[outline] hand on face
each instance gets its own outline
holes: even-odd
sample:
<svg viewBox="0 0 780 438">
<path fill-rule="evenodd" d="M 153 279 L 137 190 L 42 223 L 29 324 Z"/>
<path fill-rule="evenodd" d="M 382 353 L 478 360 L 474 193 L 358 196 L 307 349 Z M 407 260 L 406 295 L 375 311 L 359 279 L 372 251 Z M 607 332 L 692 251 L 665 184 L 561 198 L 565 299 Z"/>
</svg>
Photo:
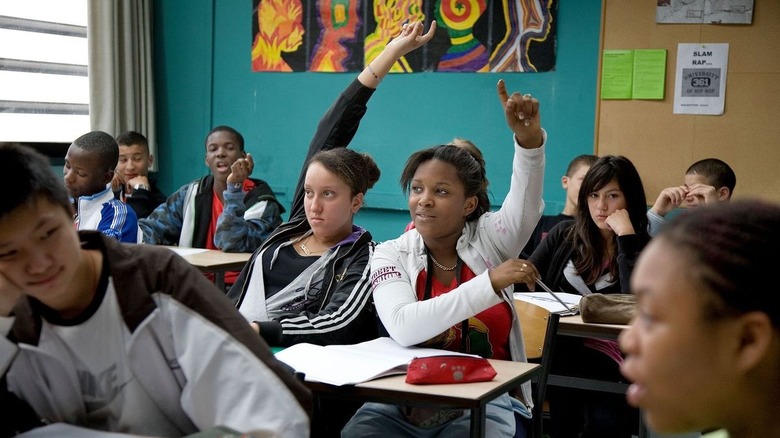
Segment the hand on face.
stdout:
<svg viewBox="0 0 780 438">
<path fill-rule="evenodd" d="M 132 193 L 136 185 L 144 185 L 150 188 L 150 184 L 147 176 L 139 175 L 129 180 L 126 184 L 126 193 Z"/>
<path fill-rule="evenodd" d="M 665 188 L 660 193 L 655 203 L 652 208 L 654 212 L 662 216 L 664 216 L 674 209 L 680 206 L 688 195 L 689 190 L 687 186 L 683 185 L 683 186 Z"/>
<path fill-rule="evenodd" d="M 686 199 L 687 205 L 690 207 L 696 207 L 700 205 L 704 205 L 717 202 L 719 199 L 717 189 L 710 185 L 699 183 L 688 186 L 688 191 Z"/>
<path fill-rule="evenodd" d="M 534 265 L 530 261 L 519 259 L 511 259 L 506 261 L 494 269 L 489 272 L 489 276 L 493 290 L 498 291 L 516 283 L 525 283 L 531 291 L 535 290 L 535 281 L 540 278 L 540 274 Z"/>
<path fill-rule="evenodd" d="M 125 183 L 123 179 L 119 173 L 115 172 L 111 181 L 111 187 L 112 191 L 116 191 L 118 190 L 125 185 Z"/>
<path fill-rule="evenodd" d="M 529 149 L 541 147 L 543 141 L 540 121 L 539 106 L 539 101 L 528 94 L 522 95 L 516 91 L 510 96 L 507 92 L 505 83 L 502 78 L 497 85 L 497 91 L 499 100 L 503 107 L 508 126 L 513 132 L 519 144 L 523 147 Z"/>
<path fill-rule="evenodd" d="M 635 234 L 635 231 L 628 212 L 626 209 L 618 209 L 608 216 L 605 221 L 608 228 L 612 230 L 615 234 L 619 236 Z"/>
<path fill-rule="evenodd" d="M 244 180 L 249 177 L 253 170 L 254 164 L 251 154 L 247 153 L 245 158 L 238 158 L 231 166 L 231 172 L 227 179 L 228 184 L 232 184 L 243 183 Z"/>
<path fill-rule="evenodd" d="M 0 316 L 6 316 L 10 315 L 13 308 L 22 295 L 21 289 L 10 281 L 3 273 L 0 273 Z"/>
</svg>

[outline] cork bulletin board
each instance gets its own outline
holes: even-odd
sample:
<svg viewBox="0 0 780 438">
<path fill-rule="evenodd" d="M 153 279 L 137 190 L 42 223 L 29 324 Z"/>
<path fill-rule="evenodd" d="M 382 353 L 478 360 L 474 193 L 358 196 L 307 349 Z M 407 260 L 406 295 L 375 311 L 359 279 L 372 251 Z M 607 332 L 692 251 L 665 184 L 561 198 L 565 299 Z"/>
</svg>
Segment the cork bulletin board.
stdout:
<svg viewBox="0 0 780 438">
<path fill-rule="evenodd" d="M 662 188 L 683 184 L 683 175 L 688 166 L 699 159 L 713 157 L 722 159 L 733 168 L 738 178 L 733 198 L 756 197 L 780 202 L 780 2 L 773 0 L 755 0 L 752 24 L 659 24 L 655 22 L 656 2 L 642 1 L 603 0 L 602 49 L 666 49 L 668 53 L 664 96 L 663 100 L 598 100 L 596 115 L 595 152 L 600 155 L 611 154 L 624 155 L 633 161 L 642 176 L 648 203 L 652 204 Z M 673 115 L 675 73 L 678 43 L 729 43 L 728 71 L 724 115 Z"/>
</svg>

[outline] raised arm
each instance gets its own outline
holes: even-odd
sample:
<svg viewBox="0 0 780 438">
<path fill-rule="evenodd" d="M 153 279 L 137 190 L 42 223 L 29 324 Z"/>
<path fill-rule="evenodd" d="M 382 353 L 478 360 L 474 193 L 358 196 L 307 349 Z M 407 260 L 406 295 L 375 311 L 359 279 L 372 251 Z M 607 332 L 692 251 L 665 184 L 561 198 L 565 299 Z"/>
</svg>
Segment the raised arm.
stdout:
<svg viewBox="0 0 780 438">
<path fill-rule="evenodd" d="M 503 79 L 499 79 L 497 86 L 499 100 L 504 107 L 504 111 L 508 126 L 514 133 L 516 142 L 522 147 L 526 149 L 533 149 L 541 147 L 544 139 L 541 126 L 539 108 L 539 101 L 528 94 L 521 95 L 518 91 L 509 95 L 506 89 L 506 85 Z"/>
<path fill-rule="evenodd" d="M 516 258 L 531 236 L 544 210 L 543 193 L 543 184 L 545 161 L 545 149 L 546 133 L 541 127 L 539 101 L 528 94 L 507 93 L 506 85 L 503 80 L 499 80 L 497 87 L 498 98 L 508 126 L 513 134 L 513 146 L 514 152 L 510 188 L 500 208 L 496 213 L 486 214 L 480 220 L 481 224 L 492 244 L 505 260 Z"/>
<path fill-rule="evenodd" d="M 432 39 L 436 29 L 436 22 L 433 21 L 428 32 L 423 34 L 423 23 L 419 22 L 405 25 L 400 35 L 389 43 L 385 49 L 360 73 L 354 82 L 347 87 L 328 110 L 321 120 L 310 145 L 300 173 L 290 213 L 291 220 L 304 214 L 303 205 L 303 187 L 306 171 L 306 165 L 311 157 L 319 151 L 332 149 L 338 147 L 347 147 L 358 130 L 359 123 L 367 109 L 366 104 L 394 63 L 402 56 L 423 45 Z"/>
<path fill-rule="evenodd" d="M 223 192 L 224 202 L 223 212 L 218 219 L 214 240 L 215 246 L 226 252 L 252 252 L 260 246 L 265 240 L 282 222 L 281 215 L 284 211 L 269 185 L 261 180 L 252 180 L 256 185 L 247 193 L 240 189 L 231 187 L 229 181 L 228 188 Z"/>
</svg>

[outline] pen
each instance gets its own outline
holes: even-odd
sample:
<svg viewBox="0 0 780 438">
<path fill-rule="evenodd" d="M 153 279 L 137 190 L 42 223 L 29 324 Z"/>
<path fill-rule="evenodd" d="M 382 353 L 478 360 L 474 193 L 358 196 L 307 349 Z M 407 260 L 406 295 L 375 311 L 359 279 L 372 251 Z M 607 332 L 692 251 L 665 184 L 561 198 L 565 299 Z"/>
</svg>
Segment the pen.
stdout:
<svg viewBox="0 0 780 438">
<path fill-rule="evenodd" d="M 550 294 L 561 304 L 565 307 L 567 311 L 571 312 L 575 311 L 565 303 L 561 298 L 557 296 L 557 294 L 550 289 L 541 279 L 537 279 L 536 282 L 544 290 Z"/>
</svg>

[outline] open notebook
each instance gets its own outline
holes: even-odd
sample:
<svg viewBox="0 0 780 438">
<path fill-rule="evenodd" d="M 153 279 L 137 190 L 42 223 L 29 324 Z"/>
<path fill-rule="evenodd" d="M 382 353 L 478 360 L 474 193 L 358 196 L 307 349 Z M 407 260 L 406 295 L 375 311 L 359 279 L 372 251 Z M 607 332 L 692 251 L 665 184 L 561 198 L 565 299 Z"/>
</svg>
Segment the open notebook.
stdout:
<svg viewBox="0 0 780 438">
<path fill-rule="evenodd" d="M 514 299 L 529 302 L 540 306 L 552 312 L 563 316 L 570 315 L 576 315 L 579 311 L 579 305 L 582 295 L 562 292 L 555 292 L 556 296 L 567 304 L 570 309 L 568 309 L 553 296 L 547 292 L 514 292 Z"/>
<path fill-rule="evenodd" d="M 275 354 L 276 358 L 290 366 L 297 371 L 305 374 L 305 380 L 321 382 L 339 386 L 359 383 L 390 375 L 406 373 L 409 362 L 416 357 L 426 357 L 448 355 L 478 356 L 437 349 L 410 347 L 403 347 L 389 337 L 383 337 L 353 345 L 334 345 L 322 346 L 306 343 L 296 344 Z"/>
</svg>

